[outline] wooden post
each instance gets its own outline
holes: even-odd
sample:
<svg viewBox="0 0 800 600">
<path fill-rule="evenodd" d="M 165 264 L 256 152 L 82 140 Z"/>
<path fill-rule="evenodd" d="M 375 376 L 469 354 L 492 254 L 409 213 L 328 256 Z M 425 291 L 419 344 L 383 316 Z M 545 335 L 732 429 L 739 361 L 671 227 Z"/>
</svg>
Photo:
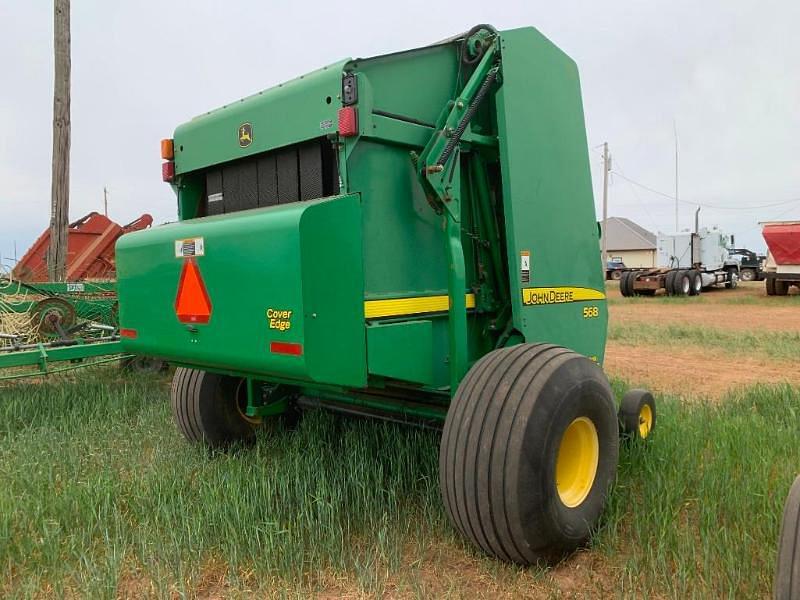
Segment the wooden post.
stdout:
<svg viewBox="0 0 800 600">
<path fill-rule="evenodd" d="M 53 148 L 52 157 L 50 241 L 47 254 L 48 276 L 51 281 L 64 281 L 66 276 L 69 202 L 70 117 L 70 77 L 71 67 L 70 44 L 70 0 L 54 0 L 54 56 Z"/>
</svg>

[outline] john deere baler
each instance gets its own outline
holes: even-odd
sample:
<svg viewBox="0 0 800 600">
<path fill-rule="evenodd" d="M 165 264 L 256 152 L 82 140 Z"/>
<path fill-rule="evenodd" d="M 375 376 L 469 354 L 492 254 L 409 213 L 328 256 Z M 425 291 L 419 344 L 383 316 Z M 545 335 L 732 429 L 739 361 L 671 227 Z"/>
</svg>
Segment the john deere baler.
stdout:
<svg viewBox="0 0 800 600">
<path fill-rule="evenodd" d="M 177 193 L 179 222 L 123 237 L 117 247 L 121 331 L 127 351 L 163 357 L 179 365 L 171 390 L 175 419 L 187 438 L 217 446 L 252 438 L 262 418 L 313 406 L 392 419 L 444 425 L 441 456 L 442 497 L 455 525 L 488 553 L 524 564 L 583 542 L 599 515 L 617 463 L 618 423 L 611 391 L 602 370 L 607 314 L 577 69 L 572 60 L 532 27 L 501 32 L 483 25 L 438 45 L 366 59 L 347 59 L 200 116 L 177 128 L 172 139 L 162 141 L 163 175 Z M 642 436 L 648 435 L 656 417 L 638 418 L 653 398 L 641 392 L 622 403 Z"/>
</svg>

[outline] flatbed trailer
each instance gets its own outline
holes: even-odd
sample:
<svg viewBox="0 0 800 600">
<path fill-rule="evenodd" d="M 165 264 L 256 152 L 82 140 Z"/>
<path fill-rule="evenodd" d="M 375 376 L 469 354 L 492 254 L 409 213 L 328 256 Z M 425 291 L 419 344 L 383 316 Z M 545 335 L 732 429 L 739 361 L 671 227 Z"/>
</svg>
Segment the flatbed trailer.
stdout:
<svg viewBox="0 0 800 600">
<path fill-rule="evenodd" d="M 634 269 L 623 272 L 620 282 L 620 292 L 624 297 L 637 296 L 652 296 L 661 291 L 671 296 L 695 296 L 701 294 L 703 290 L 723 284 L 726 289 L 736 288 L 738 284 L 738 276 L 735 269 L 731 269 L 709 272 L 698 269 L 680 269 L 654 268 L 652 269 Z"/>
</svg>

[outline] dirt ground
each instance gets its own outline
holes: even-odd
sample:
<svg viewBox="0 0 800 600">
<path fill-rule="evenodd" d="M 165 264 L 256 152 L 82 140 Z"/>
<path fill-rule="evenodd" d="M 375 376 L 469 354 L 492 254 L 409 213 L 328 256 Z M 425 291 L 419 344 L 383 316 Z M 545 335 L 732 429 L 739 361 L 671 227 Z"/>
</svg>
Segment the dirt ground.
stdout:
<svg viewBox="0 0 800 600">
<path fill-rule="evenodd" d="M 657 391 L 674 393 L 686 396 L 722 397 L 735 388 L 762 382 L 774 383 L 784 381 L 800 385 L 800 372 L 793 361 L 774 359 L 754 351 L 729 353 L 722 347 L 718 350 L 689 345 L 655 345 L 631 344 L 609 339 L 604 366 L 609 375 L 622 377 L 634 384 L 639 383 Z M 800 298 L 766 297 L 763 281 L 740 285 L 736 290 L 717 289 L 704 294 L 699 297 L 674 300 L 655 298 L 626 299 L 621 297 L 615 284 L 608 285 L 610 324 L 655 324 L 660 326 L 676 324 L 767 335 L 773 331 L 800 333 Z"/>
</svg>

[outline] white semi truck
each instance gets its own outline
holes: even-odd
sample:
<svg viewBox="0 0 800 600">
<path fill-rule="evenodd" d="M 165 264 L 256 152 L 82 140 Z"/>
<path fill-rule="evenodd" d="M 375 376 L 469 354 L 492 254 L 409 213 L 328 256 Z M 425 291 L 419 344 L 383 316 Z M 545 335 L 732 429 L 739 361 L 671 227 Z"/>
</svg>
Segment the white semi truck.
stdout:
<svg viewBox="0 0 800 600">
<path fill-rule="evenodd" d="M 739 282 L 740 262 L 736 257 L 729 254 L 729 248 L 733 247 L 734 237 L 714 227 L 712 228 L 696 228 L 695 232 L 683 232 L 672 234 L 659 233 L 657 237 L 657 251 L 658 267 L 650 269 L 642 269 L 626 271 L 620 280 L 620 291 L 623 296 L 654 295 L 660 290 L 665 290 L 666 294 L 674 296 L 699 295 L 704 290 L 714 286 L 723 285 L 727 288 L 735 288 Z"/>
</svg>

